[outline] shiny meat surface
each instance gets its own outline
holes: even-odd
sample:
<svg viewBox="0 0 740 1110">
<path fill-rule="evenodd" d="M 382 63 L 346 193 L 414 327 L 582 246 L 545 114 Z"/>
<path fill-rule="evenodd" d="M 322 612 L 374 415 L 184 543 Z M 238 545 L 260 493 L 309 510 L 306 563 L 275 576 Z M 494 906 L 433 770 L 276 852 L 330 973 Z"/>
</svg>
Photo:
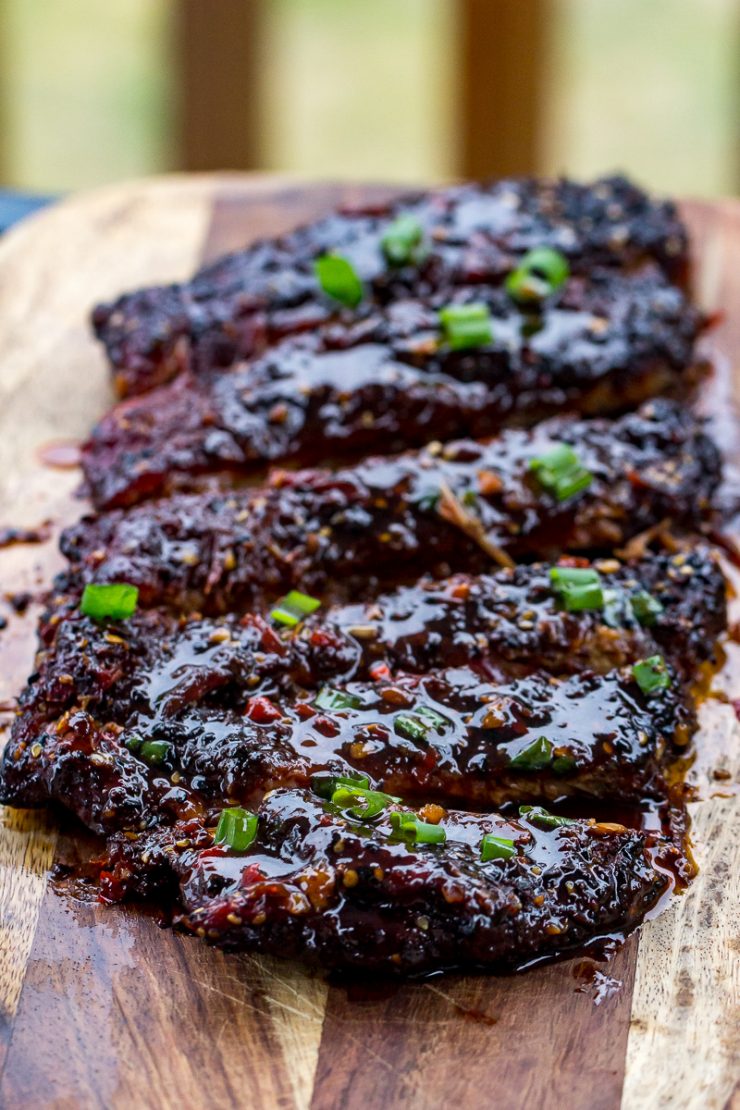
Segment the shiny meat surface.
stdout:
<svg viewBox="0 0 740 1110">
<path fill-rule="evenodd" d="M 578 946 L 595 934 L 633 928 L 665 889 L 666 880 L 648 861 L 645 836 L 615 824 L 575 821 L 553 828 L 534 814 L 509 818 L 443 810 L 429 805 L 419 815 L 446 831 L 444 844 L 415 845 L 394 834 L 389 815 L 402 807 L 390 806 L 373 825 L 362 823 L 308 791 L 280 791 L 273 792 L 260 806 L 257 839 L 245 853 L 235 853 L 213 843 L 211 835 L 197 820 L 168 831 L 116 839 L 103 888 L 113 901 L 130 891 L 140 895 L 168 886 L 179 889 L 182 927 L 226 948 L 313 958 L 328 967 L 413 975 L 441 968 L 501 968 Z M 481 861 L 481 844 L 485 835 L 496 837 L 512 854 L 486 862 Z"/>
<path fill-rule="evenodd" d="M 387 453 L 461 435 L 487 436 L 512 423 L 526 424 L 569 409 L 593 415 L 628 408 L 659 392 L 685 390 L 699 374 L 693 362 L 693 344 L 702 318 L 677 288 L 668 285 L 658 270 L 625 276 L 605 269 L 587 279 L 576 276 L 540 307 L 519 308 L 504 290 L 482 286 L 455 292 L 454 303 L 485 302 L 492 312 L 493 344 L 463 351 L 446 347 L 436 316 L 445 299 L 394 302 L 387 309 L 364 312 L 351 327 L 328 326 L 274 346 L 264 357 L 225 373 L 184 374 L 173 384 L 114 407 L 98 424 L 82 453 L 87 485 L 97 508 L 116 507 L 185 487 L 197 475 L 222 470 L 248 473 L 271 461 L 292 460 L 305 464 L 368 451 Z"/>
<path fill-rule="evenodd" d="M 338 252 L 351 261 L 365 284 L 367 297 L 381 304 L 404 296 L 501 281 L 528 249 L 548 245 L 566 254 L 575 272 L 585 272 L 601 264 L 633 268 L 648 260 L 656 262 L 672 281 L 684 282 L 687 268 L 687 235 L 672 203 L 653 200 L 621 176 L 582 185 L 565 180 L 551 182 L 517 179 L 482 185 L 466 185 L 422 194 L 364 211 L 337 213 L 279 238 L 260 242 L 202 269 L 187 283 L 139 290 L 95 309 L 92 322 L 113 366 L 117 388 L 122 395 L 143 392 L 171 378 L 189 365 L 221 365 L 257 354 L 283 336 L 311 329 L 335 315 L 335 310 L 319 291 L 313 269 L 314 258 L 326 252 Z M 425 256 L 419 265 L 390 267 L 381 248 L 381 237 L 394 219 L 403 214 L 414 216 L 425 230 Z"/>
</svg>

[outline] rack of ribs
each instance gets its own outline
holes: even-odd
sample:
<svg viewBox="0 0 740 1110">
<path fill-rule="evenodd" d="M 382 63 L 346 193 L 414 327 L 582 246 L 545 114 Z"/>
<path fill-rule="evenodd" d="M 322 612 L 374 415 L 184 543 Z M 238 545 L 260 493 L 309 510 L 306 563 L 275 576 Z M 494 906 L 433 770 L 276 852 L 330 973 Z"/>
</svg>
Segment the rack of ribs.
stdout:
<svg viewBox="0 0 740 1110">
<path fill-rule="evenodd" d="M 152 897 L 174 908 L 178 926 L 223 947 L 309 957 L 328 967 L 414 974 L 455 967 L 508 968 L 579 947 L 599 934 L 634 928 L 672 885 L 693 875 L 679 760 L 686 760 L 697 724 L 692 692 L 717 662 L 716 644 L 726 627 L 726 585 L 716 555 L 706 544 L 721 467 L 719 451 L 686 403 L 703 367 L 693 348 L 705 320 L 687 297 L 687 237 L 671 203 L 654 201 L 621 177 L 585 185 L 517 180 L 449 188 L 332 216 L 217 261 L 186 283 L 130 293 L 93 313 L 123 399 L 100 421 L 82 452 L 87 488 L 97 512 L 64 531 L 61 546 L 69 564 L 48 596 L 34 671 L 21 697 L 0 771 L 0 801 L 17 806 L 60 804 L 106 841 L 99 889 L 105 901 Z M 534 297 L 511 282 L 530 251 L 544 248 L 561 274 Z M 322 284 L 315 263 L 329 253 L 349 267 L 358 295 L 342 306 Z M 399 218 L 414 230 L 414 256 L 394 257 L 386 237 Z M 453 343 L 444 320 L 473 318 L 484 319 L 484 331 Z M 134 599 L 124 613 L 105 609 L 106 585 Z"/>
</svg>

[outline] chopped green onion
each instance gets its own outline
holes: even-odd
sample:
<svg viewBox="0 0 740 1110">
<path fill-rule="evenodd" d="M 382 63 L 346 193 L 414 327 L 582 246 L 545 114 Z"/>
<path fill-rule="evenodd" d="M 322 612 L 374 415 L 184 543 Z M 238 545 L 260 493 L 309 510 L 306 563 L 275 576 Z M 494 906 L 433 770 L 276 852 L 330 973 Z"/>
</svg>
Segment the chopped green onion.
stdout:
<svg viewBox="0 0 740 1110">
<path fill-rule="evenodd" d="M 516 855 L 516 848 L 513 839 L 496 836 L 492 834 L 485 834 L 482 839 L 481 844 L 481 858 L 482 862 L 488 862 L 492 860 L 506 860 Z"/>
<path fill-rule="evenodd" d="M 125 583 L 112 583 L 110 584 L 87 584 L 84 589 L 80 605 L 80 612 L 84 615 L 99 621 L 106 618 L 115 619 L 126 619 L 132 616 L 137 607 L 139 588 Z"/>
<path fill-rule="evenodd" d="M 414 813 L 401 813 L 396 811 L 391 814 L 391 822 L 394 833 L 419 844 L 440 844 L 446 842 L 446 833 L 444 828 L 440 825 L 421 821 Z"/>
<path fill-rule="evenodd" d="M 304 618 L 317 610 L 321 604 L 319 600 L 299 591 L 291 590 L 286 596 L 279 600 L 270 613 L 270 618 L 278 623 L 291 627 L 298 625 Z"/>
<path fill-rule="evenodd" d="M 531 460 L 528 467 L 536 474 L 542 487 L 553 494 L 558 501 L 564 501 L 589 486 L 593 479 L 592 474 L 581 465 L 578 455 L 569 444 L 559 443 L 546 453 Z"/>
<path fill-rule="evenodd" d="M 519 809 L 520 816 L 524 817 L 529 821 L 546 829 L 553 829 L 569 825 L 575 823 L 576 820 L 551 814 L 542 807 L 529 805 L 522 805 Z"/>
<path fill-rule="evenodd" d="M 554 772 L 558 774 L 568 774 L 576 768 L 577 763 L 576 759 L 571 756 L 558 756 L 554 758 L 552 765 Z"/>
<path fill-rule="evenodd" d="M 556 567 L 550 569 L 550 578 L 554 592 L 558 595 L 567 611 L 577 611 L 604 608 L 604 596 L 599 573 L 592 568 Z"/>
<path fill-rule="evenodd" d="M 516 767 L 528 770 L 538 770 L 551 766 L 553 755 L 553 744 L 547 737 L 541 736 L 534 740 L 509 761 L 510 766 Z"/>
<path fill-rule="evenodd" d="M 403 713 L 396 716 L 394 722 L 394 728 L 397 734 L 412 740 L 421 741 L 425 740 L 429 731 L 433 728 L 437 731 L 448 723 L 446 718 L 428 706 L 422 706 L 414 713 Z"/>
<path fill-rule="evenodd" d="M 437 491 L 423 494 L 416 503 L 420 511 L 426 512 L 430 512 L 436 509 L 440 499 L 441 494 Z"/>
<path fill-rule="evenodd" d="M 634 594 L 630 598 L 630 603 L 635 616 L 639 623 L 644 626 L 651 626 L 655 621 L 663 612 L 664 608 L 661 602 L 647 591 L 641 590 Z"/>
<path fill-rule="evenodd" d="M 370 782 L 369 777 L 361 774 L 354 775 L 335 775 L 328 773 L 318 773 L 312 777 L 311 784 L 313 791 L 321 797 L 330 800 L 334 792 L 341 787 L 368 789 Z"/>
<path fill-rule="evenodd" d="M 216 843 L 225 845 L 231 849 L 238 852 L 245 851 L 252 843 L 256 837 L 258 825 L 258 816 L 240 807 L 222 809 L 214 837 Z"/>
<path fill-rule="evenodd" d="M 570 270 L 566 257 L 560 252 L 548 247 L 540 247 L 531 250 L 524 255 L 519 264 L 508 276 L 505 283 L 506 290 L 513 299 L 522 303 L 540 301 L 560 288 L 568 278 Z"/>
<path fill-rule="evenodd" d="M 144 761 L 151 765 L 159 765 L 163 763 L 170 753 L 171 747 L 170 743 L 166 741 L 156 740 L 142 742 L 139 747 L 138 753 Z"/>
<path fill-rule="evenodd" d="M 454 350 L 473 348 L 490 344 L 493 339 L 492 319 L 488 306 L 483 303 L 473 303 L 469 304 L 454 304 L 441 309 L 438 314 L 445 341 Z"/>
<path fill-rule="evenodd" d="M 337 254 L 325 254 L 315 260 L 314 265 L 315 273 L 324 292 L 334 299 L 351 308 L 356 308 L 362 299 L 364 291 L 362 283 L 354 267 L 348 260 Z"/>
<path fill-rule="evenodd" d="M 323 686 L 317 695 L 313 703 L 315 707 L 325 710 L 356 709 L 361 707 L 362 701 L 360 697 L 348 693 L 344 691 L 334 689 L 329 686 Z"/>
<path fill-rule="evenodd" d="M 341 786 L 334 791 L 331 797 L 331 803 L 346 811 L 349 815 L 359 820 L 369 820 L 375 818 L 391 804 L 401 799 L 382 792 L 359 787 L 354 785 L 349 787 Z"/>
<path fill-rule="evenodd" d="M 671 678 L 662 655 L 655 655 L 632 665 L 632 670 L 634 677 L 644 694 L 649 695 L 655 692 L 669 688 L 671 684 Z"/>
<path fill-rule="evenodd" d="M 388 262 L 393 265 L 400 266 L 419 262 L 424 252 L 418 248 L 422 247 L 424 233 L 423 228 L 417 219 L 409 215 L 401 215 L 388 227 L 381 239 L 381 247 Z"/>
<path fill-rule="evenodd" d="M 134 753 L 138 752 L 143 742 L 142 737 L 136 734 L 131 734 L 124 742 L 125 747 L 130 751 Z"/>
</svg>

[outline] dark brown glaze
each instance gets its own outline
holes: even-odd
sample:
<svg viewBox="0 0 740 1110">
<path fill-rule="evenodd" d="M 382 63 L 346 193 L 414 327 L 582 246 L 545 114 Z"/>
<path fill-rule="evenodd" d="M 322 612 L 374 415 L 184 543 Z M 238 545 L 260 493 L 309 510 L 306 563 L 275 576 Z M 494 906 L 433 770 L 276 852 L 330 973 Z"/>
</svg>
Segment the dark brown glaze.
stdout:
<svg viewBox="0 0 740 1110">
<path fill-rule="evenodd" d="M 592 670 L 602 673 L 660 652 L 686 680 L 694 679 L 726 625 L 725 583 L 715 555 L 701 546 L 689 553 L 652 556 L 629 566 L 612 559 L 597 561 L 607 601 L 604 609 L 567 612 L 552 589 L 548 566 L 524 565 L 481 576 L 458 575 L 442 581 L 428 579 L 381 596 L 371 603 L 336 606 L 318 612 L 291 630 L 257 614 L 211 618 L 194 615 L 178 617 L 165 610 L 140 610 L 125 622 L 95 622 L 79 613 L 79 595 L 58 595 L 42 622 L 37 668 L 20 700 L 21 713 L 13 736 L 31 744 L 47 723 L 80 705 L 97 718 L 123 726 L 140 713 L 164 719 L 204 706 L 244 710 L 250 698 L 260 695 L 297 696 L 331 681 L 365 680 L 399 671 L 426 674 L 438 668 L 478 663 L 492 679 L 503 680 L 542 669 L 556 675 Z M 646 628 L 636 619 L 630 600 L 640 591 L 648 591 L 664 608 Z"/>
<path fill-rule="evenodd" d="M 528 423 L 571 409 L 590 414 L 626 409 L 661 391 L 685 389 L 698 375 L 691 356 L 701 318 L 677 288 L 669 286 L 657 269 L 630 276 L 603 270 L 588 278 L 575 277 L 539 310 L 520 311 L 504 290 L 484 287 L 456 291 L 454 302 L 487 302 L 493 314 L 493 344 L 467 351 L 450 350 L 440 338 L 437 314 L 440 300 L 396 302 L 383 311 L 375 309 L 351 328 L 327 327 L 276 345 L 266 355 L 227 374 L 186 375 L 147 396 L 123 402 L 102 418 L 82 452 L 87 487 L 98 509 L 120 506 L 185 487 L 192 476 L 224 469 L 248 473 L 268 462 L 291 459 L 305 464 L 370 451 L 390 452 L 460 435 L 487 436 L 509 423 Z"/>
<path fill-rule="evenodd" d="M 262 241 L 200 270 L 190 282 L 141 290 L 95 309 L 92 323 L 108 354 L 121 395 L 143 392 L 164 382 L 194 362 L 208 366 L 230 364 L 235 358 L 254 356 L 285 335 L 308 330 L 331 318 L 352 319 L 351 314 L 339 313 L 320 295 L 312 268 L 315 257 L 334 250 L 349 258 L 364 282 L 370 299 L 381 304 L 408 294 L 424 296 L 431 291 L 500 281 L 528 249 L 547 244 L 567 255 L 574 270 L 581 273 L 603 264 L 634 268 L 649 259 L 657 262 L 671 280 L 684 282 L 687 268 L 687 235 L 672 203 L 653 200 L 623 177 L 611 177 L 584 186 L 565 180 L 547 182 L 516 178 L 484 186 L 471 184 L 408 197 L 386 206 L 336 214 L 281 237 Z M 380 239 L 392 220 L 403 213 L 416 217 L 425 230 L 427 253 L 420 266 L 389 267 L 380 247 Z"/>
<path fill-rule="evenodd" d="M 315 693 L 244 697 L 236 709 L 203 703 L 160 712 L 154 699 L 122 724 L 97 722 L 92 705 L 76 705 L 41 728 L 22 718 L 14 730 L 3 762 L 2 801 L 16 805 L 36 805 L 48 800 L 60 801 L 99 832 L 129 826 L 135 813 L 151 823 L 167 821 L 185 783 L 204 799 L 227 798 L 251 806 L 276 786 L 306 786 L 317 773 L 360 771 L 383 789 L 412 799 L 454 798 L 479 808 L 586 795 L 627 804 L 666 794 L 662 773 L 666 759 L 687 747 L 695 722 L 674 675 L 670 688 L 644 695 L 628 666 L 601 676 L 590 672 L 562 679 L 540 673 L 502 683 L 493 681 L 481 669 L 463 665 L 424 676 L 399 674 L 377 682 L 332 682 L 352 704 L 346 708 L 325 708 Z M 146 758 L 130 754 L 153 741 L 167 745 L 148 776 Z"/>
<path fill-rule="evenodd" d="M 665 889 L 666 881 L 649 863 L 644 836 L 619 826 L 578 821 L 550 830 L 531 817 L 505 818 L 426 808 L 420 815 L 444 827 L 447 838 L 443 845 L 410 845 L 392 834 L 388 809 L 373 826 L 362 824 L 306 791 L 273 792 L 260 807 L 257 839 L 245 853 L 237 854 L 213 844 L 208 831 L 195 821 L 164 833 L 116 839 L 104 886 L 109 899 L 179 887 L 181 926 L 225 948 L 312 958 L 324 966 L 408 975 L 446 968 L 496 969 L 576 947 L 596 934 L 634 928 Z M 513 841 L 517 853 L 508 859 L 481 863 L 480 840 L 488 833 Z"/>
<path fill-rule="evenodd" d="M 493 558 L 552 557 L 563 551 L 609 551 L 663 520 L 676 526 L 698 525 L 706 513 L 721 470 L 718 451 L 691 413 L 670 401 L 657 400 L 616 421 L 555 419 L 529 430 L 509 429 L 491 441 L 460 441 L 391 458 L 374 458 L 338 472 L 319 470 L 274 473 L 266 488 L 226 493 L 181 496 L 83 520 L 63 534 L 62 550 L 84 580 L 129 582 L 139 587 L 142 602 L 226 612 L 297 585 L 308 592 L 323 591 L 331 579 L 366 578 L 390 579 L 446 564 L 454 570 L 486 570 Z M 594 479 L 589 488 L 560 503 L 542 488 L 529 467 L 532 460 L 561 440 L 571 444 Z"/>
</svg>

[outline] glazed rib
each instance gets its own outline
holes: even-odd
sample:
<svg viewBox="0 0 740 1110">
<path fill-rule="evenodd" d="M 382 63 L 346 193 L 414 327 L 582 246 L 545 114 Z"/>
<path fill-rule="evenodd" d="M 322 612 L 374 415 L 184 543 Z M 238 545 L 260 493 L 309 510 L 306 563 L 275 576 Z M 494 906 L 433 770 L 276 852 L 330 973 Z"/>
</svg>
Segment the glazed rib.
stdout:
<svg viewBox="0 0 740 1110">
<path fill-rule="evenodd" d="M 429 578 L 383 595 L 369 603 L 331 606 L 290 629 L 255 613 L 209 618 L 198 615 L 184 619 L 161 609 L 141 610 L 120 626 L 97 622 L 79 613 L 79 595 L 58 595 L 41 626 L 42 649 L 35 672 L 20 700 L 22 714 L 15 724 L 10 750 L 17 741 L 32 743 L 48 724 L 80 704 L 97 718 L 125 726 L 137 713 L 165 719 L 199 706 L 245 710 L 250 698 L 265 695 L 297 696 L 331 681 L 363 680 L 398 671 L 426 674 L 437 669 L 474 663 L 493 679 L 502 680 L 543 669 L 554 676 L 590 670 L 602 673 L 661 652 L 684 679 L 694 679 L 726 625 L 725 581 L 713 552 L 700 546 L 689 553 L 655 555 L 625 566 L 612 559 L 593 563 L 602 577 L 605 607 L 569 612 L 553 589 L 548 566 L 524 565 L 481 576 L 458 575 L 440 582 Z M 632 605 L 646 592 L 663 610 L 639 621 Z"/>
<path fill-rule="evenodd" d="M 545 182 L 522 179 L 503 181 L 486 186 L 469 185 L 423 194 L 369 210 L 336 214 L 281 237 L 263 241 L 200 270 L 189 283 L 140 290 L 94 310 L 93 324 L 113 367 L 117 388 L 122 395 L 142 392 L 163 383 L 190 365 L 226 365 L 241 357 L 252 357 L 285 335 L 310 329 L 334 316 L 334 309 L 318 292 L 312 261 L 324 252 L 338 252 L 353 261 L 371 300 L 382 304 L 401 296 L 500 281 L 526 251 L 546 244 L 564 253 L 577 273 L 605 264 L 633 268 L 648 260 L 655 261 L 672 281 L 684 282 L 687 268 L 687 235 L 672 203 L 654 201 L 624 178 L 611 177 L 586 186 L 567 181 Z M 389 267 L 380 247 L 380 239 L 391 222 L 401 214 L 413 215 L 426 231 L 426 256 L 419 266 Z"/>
<path fill-rule="evenodd" d="M 292 459 L 304 464 L 369 451 L 389 452 L 462 435 L 487 436 L 509 423 L 529 423 L 569 409 L 592 415 L 631 407 L 660 392 L 685 390 L 698 375 L 691 352 L 702 319 L 677 288 L 669 286 L 656 268 L 632 276 L 603 270 L 586 279 L 576 276 L 539 310 L 520 310 L 503 289 L 475 288 L 455 294 L 455 301 L 488 303 L 493 319 L 493 344 L 473 350 L 450 350 L 440 336 L 437 313 L 444 300 L 404 301 L 366 313 L 351 327 L 329 326 L 278 344 L 260 359 L 225 373 L 185 374 L 168 386 L 114 407 L 98 424 L 82 453 L 87 486 L 97 508 L 116 507 L 185 487 L 194 476 L 222 469 L 248 473 L 269 462 Z"/>
<path fill-rule="evenodd" d="M 275 473 L 265 489 L 177 497 L 85 520 L 65 532 L 61 547 L 83 580 L 128 582 L 138 587 L 143 604 L 169 604 L 218 612 L 253 604 L 295 585 L 311 593 L 322 591 L 330 580 L 359 581 L 366 597 L 369 575 L 382 582 L 447 564 L 452 570 L 485 570 L 493 559 L 551 557 L 562 551 L 609 551 L 664 520 L 676 526 L 697 526 L 706 513 L 721 470 L 718 451 L 689 411 L 662 399 L 616 421 L 555 419 L 530 430 L 509 429 L 490 442 L 462 441 L 390 458 L 376 458 L 337 472 L 317 470 Z M 541 488 L 529 464 L 559 441 L 570 443 L 593 478 L 590 486 L 562 502 Z"/>
<path fill-rule="evenodd" d="M 185 928 L 225 948 L 313 958 L 324 966 L 406 974 L 456 967 L 497 968 L 572 948 L 599 933 L 633 929 L 666 888 L 666 878 L 650 865 L 645 836 L 616 825 L 577 821 L 553 829 L 535 815 L 506 818 L 427 808 L 420 816 L 433 817 L 446 831 L 444 845 L 410 845 L 392 834 L 389 808 L 373 826 L 363 825 L 307 791 L 276 791 L 260 807 L 257 839 L 246 853 L 235 855 L 212 843 L 211 835 L 196 821 L 169 832 L 117 840 L 103 887 L 112 901 L 132 890 L 140 895 L 177 887 L 184 913 L 178 921 Z M 486 833 L 512 842 L 515 852 L 510 858 L 481 863 L 481 840 Z"/>
<path fill-rule="evenodd" d="M 503 683 L 492 681 L 478 668 L 463 666 L 423 676 L 399 674 L 376 682 L 335 682 L 318 693 L 248 697 L 246 690 L 236 709 L 203 701 L 160 713 L 151 701 L 121 723 L 96 717 L 93 705 L 76 705 L 41 727 L 21 718 L 15 729 L 3 763 L 2 798 L 8 804 L 30 806 L 54 800 L 70 808 L 95 831 L 114 831 L 144 820 L 149 824 L 170 823 L 182 789 L 190 783 L 205 800 L 227 797 L 249 807 L 277 786 L 306 786 L 319 772 L 361 772 L 383 789 L 407 799 L 452 798 L 480 808 L 574 796 L 590 796 L 625 804 L 666 794 L 662 773 L 666 759 L 685 749 L 694 727 L 694 717 L 679 689 L 674 671 L 668 688 L 644 694 L 629 666 L 600 676 L 591 672 L 559 679 L 540 672 Z M 147 772 L 152 741 L 157 751 L 155 770 Z M 333 697 L 340 698 L 340 708 L 332 708 Z"/>
</svg>

